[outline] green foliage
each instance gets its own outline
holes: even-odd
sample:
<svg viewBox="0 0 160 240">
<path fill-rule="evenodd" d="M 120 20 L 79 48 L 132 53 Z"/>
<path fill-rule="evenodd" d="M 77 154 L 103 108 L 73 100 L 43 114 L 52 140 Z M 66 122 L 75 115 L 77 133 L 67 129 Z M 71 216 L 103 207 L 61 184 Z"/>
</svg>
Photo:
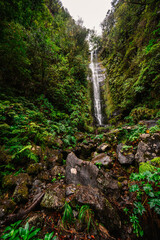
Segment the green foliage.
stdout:
<svg viewBox="0 0 160 240">
<path fill-rule="evenodd" d="M 42 240 L 37 237 L 37 236 L 40 230 L 40 228 L 38 228 L 34 230 L 34 227 L 29 228 L 29 223 L 27 222 L 24 227 L 19 227 L 21 221 L 19 221 L 15 223 L 10 225 L 11 226 L 6 227 L 1 237 L 1 239 L 12 240 L 21 240 L 19 239 L 28 240 Z M 48 233 L 44 236 L 44 240 L 53 240 L 57 238 L 52 236 L 54 235 L 53 231 L 52 233 Z"/>
<path fill-rule="evenodd" d="M 135 233 L 138 238 L 139 236 L 142 237 L 144 233 L 139 223 L 139 221 L 138 217 L 134 214 L 133 213 L 130 217 L 130 221 L 132 224 L 134 230 L 134 234 Z"/>
<path fill-rule="evenodd" d="M 122 148 L 121 152 L 122 150 L 122 152 L 125 151 L 131 150 L 133 147 L 134 146 L 127 145 L 123 145 Z"/>
<path fill-rule="evenodd" d="M 134 122 L 138 122 L 140 120 L 146 119 L 150 119 L 155 116 L 155 112 L 154 110 L 143 107 L 140 107 L 133 109 L 130 114 L 131 117 L 133 118 Z"/>
<path fill-rule="evenodd" d="M 56 177 L 52 179 L 52 182 L 55 182 L 56 180 L 60 180 L 65 178 L 65 176 L 60 173 L 58 173 L 58 175 Z"/>
<path fill-rule="evenodd" d="M 71 206 L 70 207 L 69 203 L 65 202 L 64 209 L 63 218 L 62 216 L 62 221 L 63 225 L 71 224 L 73 221 L 73 212 Z"/>
<path fill-rule="evenodd" d="M 18 237 L 19 233 L 19 229 L 16 228 L 20 225 L 21 221 L 19 221 L 15 223 L 10 225 L 11 226 L 6 227 L 4 231 L 4 233 L 1 238 L 4 239 L 6 239 L 13 240 L 17 238 L 17 240 L 19 239 Z"/>
<path fill-rule="evenodd" d="M 143 173 L 147 171 L 151 171 L 151 172 L 155 170 L 154 166 L 152 166 L 150 161 L 146 162 L 144 162 L 140 163 L 139 168 L 139 173 Z"/>
<path fill-rule="evenodd" d="M 102 166 L 102 163 L 101 162 L 98 162 L 95 164 L 100 170 Z"/>
<path fill-rule="evenodd" d="M 73 136 L 69 137 L 67 135 L 72 135 L 70 129 L 80 128 L 82 131 L 91 121 L 88 114 L 87 78 L 88 70 L 88 44 L 86 40 L 88 32 L 79 21 L 77 25 L 67 11 L 63 7 L 60 1 L 34 1 L 19 0 L 11 2 L 7 0 L 4 2 L 1 0 L 0 4 L 2 11 L 3 20 L 1 24 L 0 52 L 1 51 L 0 59 L 2 63 L 0 71 L 0 81 L 4 87 L 3 92 L 8 90 L 8 86 L 14 91 L 16 88 L 16 95 L 22 95 L 26 97 L 35 98 L 40 111 L 37 111 L 34 105 L 25 112 L 26 116 L 24 117 L 23 104 L 19 103 L 15 104 L 11 101 L 12 106 L 9 110 L 10 104 L 7 99 L 7 107 L 4 103 L 2 111 L 8 116 L 1 115 L 0 120 L 8 120 L 10 124 L 0 122 L 0 128 L 5 132 L 9 132 L 9 128 L 13 123 L 18 125 L 14 130 L 14 134 L 22 135 L 27 130 L 22 126 L 25 121 L 27 125 L 28 137 L 33 139 L 33 141 L 40 145 L 44 143 L 48 138 L 54 137 L 54 131 L 60 133 L 66 131 L 66 145 L 74 144 L 75 140 Z M 45 121 L 48 118 L 47 128 L 51 128 L 52 122 L 52 132 L 44 128 L 46 127 L 38 124 Z M 10 117 L 13 122 L 9 121 Z M 61 120 L 59 124 L 56 123 Z"/>
<path fill-rule="evenodd" d="M 157 123 L 158 124 L 154 126 L 149 129 L 151 133 L 159 132 L 160 130 L 160 120 L 158 120 Z"/>
<path fill-rule="evenodd" d="M 144 125 L 139 125 L 141 124 L 137 125 L 134 128 L 128 129 L 121 128 L 119 129 L 120 131 L 118 135 L 118 140 L 121 141 L 126 142 L 129 144 L 128 145 L 124 145 L 124 151 L 126 147 L 126 151 L 127 150 L 131 149 L 132 147 L 133 146 L 129 145 L 130 144 L 138 140 L 140 135 L 144 133 L 146 133 L 147 127 Z"/>
<path fill-rule="evenodd" d="M 79 131 L 79 127 L 82 127 L 82 121 L 86 121 L 82 114 L 83 110 L 80 114 L 81 105 L 76 105 L 72 107 L 70 116 L 66 113 L 55 108 L 49 100 L 42 95 L 34 99 L 34 103 L 30 98 L 30 100 L 24 97 L 16 96 L 15 92 L 11 89 L 12 93 L 10 93 L 10 89 L 5 89 L 1 88 L 0 95 L 0 133 L 1 137 L 0 142 L 0 146 L 4 146 L 0 148 L 1 163 L 2 161 L 1 168 L 0 179 L 5 175 L 14 172 L 17 167 L 21 167 L 24 163 L 26 168 L 28 163 L 37 162 L 42 158 L 44 158 L 45 147 L 54 148 L 59 147 L 57 140 L 57 134 L 63 142 L 63 147 L 75 146 L 76 142 L 75 133 Z M 41 154 L 34 150 L 37 145 L 41 147 Z"/>
<path fill-rule="evenodd" d="M 152 0 L 152 4 L 140 5 L 142 4 L 132 4 L 132 1 L 117 1 L 113 6 L 112 10 L 108 12 L 102 24 L 103 30 L 100 53 L 101 57 L 106 68 L 107 76 L 104 88 L 108 95 L 105 95 L 106 107 L 106 111 L 109 117 L 116 109 L 120 110 L 126 114 L 136 106 L 141 107 L 133 113 L 135 122 L 141 119 L 146 119 L 154 117 L 154 111 L 152 114 L 152 109 L 159 109 L 159 97 L 157 93 L 160 86 L 160 60 L 159 26 L 160 27 L 158 15 L 159 4 L 156 0 Z M 141 108 L 145 105 L 146 109 Z"/>
<path fill-rule="evenodd" d="M 136 173 L 132 173 L 130 179 L 135 182 L 136 180 L 136 184 L 131 185 L 130 188 L 130 192 L 135 192 L 137 197 L 137 201 L 134 202 L 134 207 L 132 215 L 130 215 L 130 220 L 132 224 L 135 233 L 136 233 L 137 237 L 142 236 L 143 236 L 143 231 L 139 223 L 139 218 L 149 209 L 147 208 L 154 209 L 155 214 L 160 214 L 160 189 L 159 191 L 160 185 L 159 186 L 160 178 L 160 168 L 153 167 L 153 169 L 150 164 L 150 168 L 148 171 L 144 171 L 144 165 L 146 170 L 146 165 L 148 168 L 149 163 L 145 163 L 140 166 L 140 170 L 138 174 Z M 153 211 L 152 214 L 154 214 Z"/>
<path fill-rule="evenodd" d="M 99 134 L 95 136 L 95 139 L 102 139 L 103 138 L 103 134 Z"/>
<path fill-rule="evenodd" d="M 93 217 L 93 213 L 89 206 L 88 205 L 84 205 L 80 208 L 79 215 L 78 217 L 80 222 L 86 224 L 87 226 L 87 231 L 89 232 L 91 224 L 92 225 L 94 226 L 92 219 Z"/>
</svg>

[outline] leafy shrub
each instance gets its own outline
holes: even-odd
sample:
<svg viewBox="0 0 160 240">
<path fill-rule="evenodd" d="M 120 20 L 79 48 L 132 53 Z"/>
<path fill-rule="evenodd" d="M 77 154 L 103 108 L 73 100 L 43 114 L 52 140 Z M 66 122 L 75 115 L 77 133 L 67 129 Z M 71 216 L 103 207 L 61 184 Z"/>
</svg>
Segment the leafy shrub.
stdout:
<svg viewBox="0 0 160 240">
<path fill-rule="evenodd" d="M 138 140 L 139 136 L 144 133 L 146 133 L 147 127 L 144 125 L 136 125 L 134 128 L 128 129 L 121 128 L 119 129 L 120 131 L 118 135 L 118 140 L 121 141 L 127 142 L 130 143 L 135 141 Z"/>
<path fill-rule="evenodd" d="M 133 212 L 130 216 L 130 220 L 132 223 L 132 225 L 137 236 L 141 236 L 143 235 L 143 231 L 139 223 L 139 219 L 149 208 L 154 210 L 155 214 L 160 214 L 160 168 L 155 168 L 157 167 L 151 168 L 153 169 L 150 168 L 151 171 L 141 171 L 143 170 L 142 165 L 140 168 L 140 173 L 132 173 L 130 179 L 137 183 L 130 186 L 130 192 L 135 192 L 137 200 L 134 203 L 134 207 Z M 148 166 L 148 164 L 145 165 Z M 152 214 L 154 214 L 153 211 Z"/>
<path fill-rule="evenodd" d="M 40 228 L 34 230 L 34 227 L 29 228 L 29 223 L 27 222 L 24 227 L 19 227 L 21 221 L 19 221 L 15 223 L 10 225 L 11 226 L 6 227 L 1 237 L 1 239 L 10 240 L 21 240 L 19 239 L 28 240 L 42 240 L 37 237 L 37 235 L 40 230 Z M 54 233 L 52 232 L 53 233 L 48 233 L 44 236 L 44 240 L 52 240 L 56 239 L 56 237 L 52 238 Z"/>
</svg>

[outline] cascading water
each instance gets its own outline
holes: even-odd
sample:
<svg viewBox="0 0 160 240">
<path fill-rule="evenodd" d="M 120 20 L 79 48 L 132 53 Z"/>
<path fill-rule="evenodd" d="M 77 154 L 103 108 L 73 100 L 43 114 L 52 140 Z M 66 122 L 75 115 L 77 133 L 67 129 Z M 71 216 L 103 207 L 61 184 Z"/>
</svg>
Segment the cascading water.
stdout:
<svg viewBox="0 0 160 240">
<path fill-rule="evenodd" d="M 103 125 L 102 110 L 101 104 L 100 91 L 100 82 L 104 80 L 104 77 L 102 73 L 102 70 L 99 65 L 97 59 L 97 53 L 96 49 L 94 52 L 92 49 L 91 54 L 91 59 L 90 68 L 92 72 L 93 91 L 94 103 L 94 114 L 97 121 L 98 125 Z"/>
</svg>

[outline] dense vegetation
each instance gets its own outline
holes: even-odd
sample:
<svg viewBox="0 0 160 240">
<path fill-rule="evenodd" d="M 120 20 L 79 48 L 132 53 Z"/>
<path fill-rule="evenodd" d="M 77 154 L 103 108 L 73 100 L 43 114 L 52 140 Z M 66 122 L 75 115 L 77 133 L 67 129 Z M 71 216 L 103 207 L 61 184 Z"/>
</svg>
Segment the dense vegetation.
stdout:
<svg viewBox="0 0 160 240">
<path fill-rule="evenodd" d="M 94 196 L 90 193 L 89 197 L 93 202 L 80 202 L 75 198 L 72 203 L 72 198 L 65 193 L 63 198 L 64 204 L 58 208 L 46 210 L 39 200 L 35 205 L 39 211 L 38 219 L 43 215 L 42 229 L 27 222 L 15 221 L 21 218 L 22 208 L 28 209 L 37 197 L 33 184 L 39 182 L 43 184 L 37 188 L 42 194 L 41 198 L 46 194 L 48 187 L 60 186 L 60 193 L 66 188 L 66 158 L 71 151 L 86 161 L 85 166 L 89 163 L 98 167 L 99 174 L 105 173 L 105 177 L 109 177 L 109 181 L 117 183 L 118 193 L 115 199 L 112 187 L 104 186 L 105 202 L 110 202 L 109 207 L 117 209 L 122 221 L 122 228 L 118 230 L 118 239 L 126 239 L 127 234 L 133 239 L 144 236 L 144 240 L 148 232 L 144 228 L 145 220 L 155 219 L 159 223 L 158 217 L 160 213 L 160 193 L 159 189 L 160 173 L 159 143 L 160 131 L 159 91 L 160 87 L 160 10 L 160 1 L 154 0 L 112 0 L 112 10 L 108 12 L 102 24 L 103 32 L 102 38 L 84 27 L 81 20 L 75 22 L 59 0 L 0 0 L 1 17 L 0 26 L 1 30 L 0 35 L 0 137 L 0 199 L 3 203 L 0 207 L 0 224 L 14 223 L 0 231 L 3 239 L 64 239 L 74 239 L 69 236 L 79 239 L 95 239 L 94 234 L 99 237 L 105 235 L 107 239 L 116 239 L 109 236 L 108 225 L 102 227 L 97 211 L 100 210 L 102 215 L 100 195 L 97 194 L 98 208 L 94 207 Z M 106 70 L 106 78 L 102 91 L 106 106 L 106 113 L 110 124 L 96 129 L 94 134 L 92 125 L 91 108 L 90 84 L 86 77 L 91 74 L 88 70 L 89 45 L 86 39 L 90 31 L 90 42 L 95 48 L 99 47 L 99 55 Z M 135 157 L 141 142 L 143 144 L 142 133 L 146 140 L 149 159 L 141 163 Z M 112 162 L 107 166 L 100 161 L 94 163 L 93 158 L 101 154 Z M 133 163 L 120 163 L 119 158 L 119 153 L 125 158 L 134 155 Z M 56 198 L 61 202 L 61 194 L 57 193 Z M 154 121 L 138 121 L 154 118 Z M 106 194 L 107 187 L 112 194 Z M 119 145 L 122 145 L 121 151 L 117 150 Z M 153 228 L 149 226 L 149 230 L 151 233 Z M 83 177 L 88 177 L 89 171 Z M 102 178 L 102 182 L 105 182 L 106 178 Z M 150 141 L 152 146 L 148 148 Z M 158 234 L 157 228 L 154 234 Z M 81 236 L 77 237 L 78 231 Z M 82 184 L 77 184 L 78 188 Z"/>
<path fill-rule="evenodd" d="M 0 81 L 1 85 L 0 96 L 0 127 L 1 137 L 0 144 L 2 148 L 8 150 L 14 159 L 18 155 L 26 155 L 33 160 L 37 160 L 30 152 L 31 145 L 35 144 L 42 146 L 56 145 L 53 140 L 56 135 L 63 135 L 64 147 L 75 143 L 74 133 L 79 130 L 84 131 L 90 123 L 89 104 L 89 96 L 87 88 L 88 60 L 88 44 L 86 40 L 88 30 L 82 26 L 82 21 L 75 22 L 59 0 L 49 1 L 15 0 L 17 1 L 0 1 L 1 17 L 0 55 L 1 66 L 0 71 Z"/>
<path fill-rule="evenodd" d="M 102 43 L 100 54 L 106 68 L 107 78 L 105 86 L 105 91 L 106 111 L 108 116 L 116 110 L 120 113 L 128 114 L 133 108 L 139 107 L 138 112 L 141 112 L 141 119 L 148 114 L 148 118 L 155 116 L 160 105 L 159 99 L 160 79 L 160 23 L 159 19 L 160 15 L 159 9 L 160 1 L 155 0 L 137 1 L 114 1 L 112 3 L 112 10 L 108 12 L 102 24 L 103 32 Z M 155 110 L 150 113 L 151 109 Z"/>
<path fill-rule="evenodd" d="M 81 105 L 81 103 L 85 101 L 87 80 L 88 46 L 86 39 L 88 32 L 82 25 L 80 21 L 76 24 L 67 11 L 62 6 L 60 0 L 48 1 L 27 1 L 17 0 L 19 1 L 0 1 L 1 15 L 2 20 L 1 23 L 0 61 L 1 61 L 0 77 L 1 85 L 14 88 L 18 90 L 18 95 L 24 95 L 33 98 L 42 94 L 47 98 L 48 98 L 55 108 L 66 113 L 70 113 L 74 111 L 75 105 Z"/>
</svg>

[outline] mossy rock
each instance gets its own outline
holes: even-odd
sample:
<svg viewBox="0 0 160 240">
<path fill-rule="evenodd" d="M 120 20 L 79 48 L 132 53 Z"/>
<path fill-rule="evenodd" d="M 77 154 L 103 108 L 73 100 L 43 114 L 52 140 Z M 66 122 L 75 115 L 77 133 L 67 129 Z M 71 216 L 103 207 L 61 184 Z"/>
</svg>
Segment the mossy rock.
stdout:
<svg viewBox="0 0 160 240">
<path fill-rule="evenodd" d="M 39 173 L 41 170 L 42 172 L 42 168 L 43 169 L 41 164 L 40 163 L 36 163 L 34 164 L 30 164 L 28 168 L 27 169 L 27 173 L 30 175 L 35 175 Z"/>
<path fill-rule="evenodd" d="M 16 202 L 18 203 L 22 202 L 26 202 L 28 199 L 28 186 L 27 188 L 26 184 L 22 183 L 23 184 L 17 185 L 17 188 L 16 186 L 15 190 L 13 194 L 13 197 Z"/>
<path fill-rule="evenodd" d="M 137 122 L 144 119 L 150 119 L 155 115 L 155 111 L 154 109 L 150 109 L 145 107 L 140 107 L 133 109 L 130 114 L 130 115 L 133 119 L 136 123 Z"/>
<path fill-rule="evenodd" d="M 2 184 L 3 188 L 11 189 L 12 188 L 16 186 L 16 177 L 13 175 L 7 175 L 3 177 Z"/>
</svg>

